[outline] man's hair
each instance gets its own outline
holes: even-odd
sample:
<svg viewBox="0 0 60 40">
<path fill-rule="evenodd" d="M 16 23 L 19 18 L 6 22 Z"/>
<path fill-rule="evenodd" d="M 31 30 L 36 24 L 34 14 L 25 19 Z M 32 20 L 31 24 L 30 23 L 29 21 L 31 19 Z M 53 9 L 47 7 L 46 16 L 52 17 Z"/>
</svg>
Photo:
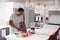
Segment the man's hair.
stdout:
<svg viewBox="0 0 60 40">
<path fill-rule="evenodd" d="M 19 12 L 23 11 L 24 13 L 24 9 L 22 8 L 18 8 L 17 11 Z"/>
</svg>

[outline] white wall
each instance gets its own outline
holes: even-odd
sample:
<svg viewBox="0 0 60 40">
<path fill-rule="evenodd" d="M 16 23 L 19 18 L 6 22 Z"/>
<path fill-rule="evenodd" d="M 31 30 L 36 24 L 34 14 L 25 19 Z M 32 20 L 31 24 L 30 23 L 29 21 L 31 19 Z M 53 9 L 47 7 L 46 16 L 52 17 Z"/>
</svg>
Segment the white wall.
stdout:
<svg viewBox="0 0 60 40">
<path fill-rule="evenodd" d="M 26 26 L 28 26 L 28 21 L 29 23 L 28 18 L 29 18 L 28 15 L 29 17 L 28 12 L 29 11 L 24 8 L 24 4 L 20 3 L 12 2 L 4 2 L 0 3 L 0 25 L 6 25 L 6 24 L 9 19 L 11 14 L 14 13 L 13 10 L 13 8 L 20 8 L 21 7 L 25 9 L 25 21 L 26 19 L 25 23 L 26 21 Z"/>
<path fill-rule="evenodd" d="M 21 1 L 23 0 L 0 0 L 0 2 L 19 2 L 19 3 L 24 1 L 25 0 Z"/>
<path fill-rule="evenodd" d="M 0 18 L 1 21 L 0 21 L 0 25 L 1 23 L 3 24 L 2 18 L 6 22 L 5 20 L 8 20 L 9 18 L 7 19 L 5 18 L 5 15 L 6 15 L 6 18 L 7 16 L 10 17 L 10 16 L 8 16 L 8 15 L 10 15 L 11 13 L 13 13 L 13 8 L 19 8 L 19 7 L 23 7 L 24 8 L 24 4 L 21 3 L 16 3 L 16 2 L 0 3 L 0 13 L 1 15 L 0 15 L 1 17 Z M 59 4 L 58 1 L 55 1 L 56 4 L 54 5 L 53 1 L 50 1 L 47 3 L 48 5 L 47 5 L 44 13 L 45 14 L 45 17 L 49 17 L 49 13 L 48 12 L 49 10 L 60 10 L 60 8 L 59 5 L 57 5 L 58 4 Z M 29 22 L 29 17 L 28 17 L 29 15 L 28 9 L 25 9 L 26 12 L 25 12 L 25 17 L 26 19 L 25 20 L 26 20 L 26 24 L 28 25 L 28 22 Z M 53 3 L 53 5 L 50 4 L 50 3 Z M 9 11 L 7 11 L 8 9 Z M 3 12 L 3 11 L 5 11 Z M 3 15 L 3 14 L 5 14 Z M 49 3 L 49 4 L 48 3 Z M 3 5 L 2 5 L 3 4 Z M 43 5 L 43 4 L 42 4 Z M 50 5 L 49 4 L 50 4 Z M 56 5 L 57 5 L 57 6 Z M 4 8 L 4 9 L 3 8 Z M 43 11 L 43 10 L 42 10 Z M 6 15 L 7 14 L 7 15 Z M 4 18 L 5 18 L 5 19 Z M 5 23 L 4 24 L 5 24 Z"/>
<path fill-rule="evenodd" d="M 6 25 L 6 23 L 8 20 L 11 14 L 13 13 L 13 9 L 12 2 L 7 2 L 9 3 L 0 3 L 0 25 Z"/>
<path fill-rule="evenodd" d="M 49 17 L 49 11 L 52 10 L 50 11 L 56 10 L 60 10 L 59 1 L 60 0 L 54 0 L 56 1 L 52 0 L 51 1 L 47 1 L 46 4 L 47 5 L 44 9 L 44 11 L 42 10 L 40 11 L 44 13 L 44 17 L 48 17 Z M 28 25 L 29 22 L 29 11 L 27 11 L 29 9 L 24 10 L 26 11 L 26 15 L 25 14 L 26 17 L 26 21 Z M 45 4 L 43 2 L 39 2 L 41 3 L 40 7 L 41 6 Z M 33 3 L 36 5 L 36 2 Z M 44 18 L 44 22 L 45 22 L 45 18 Z"/>
<path fill-rule="evenodd" d="M 24 8 L 24 4 L 15 2 L 13 2 L 13 8 Z"/>
<path fill-rule="evenodd" d="M 13 12 L 13 8 L 25 7 L 20 3 L 12 2 L 1 2 L 0 5 L 0 25 L 6 25 L 10 17 L 10 16 Z"/>
<path fill-rule="evenodd" d="M 55 0 L 55 1 L 54 5 L 47 5 L 46 8 L 46 12 L 45 17 L 49 17 L 49 11 L 52 10 L 52 11 L 55 10 L 60 10 L 59 1 L 60 0 Z"/>
<path fill-rule="evenodd" d="M 51 0 L 51 1 L 46 1 L 46 4 L 48 6 L 44 7 L 44 11 L 43 10 L 41 10 L 41 12 L 44 12 L 45 17 L 49 17 L 49 12 L 50 10 L 60 10 L 59 0 L 56 0 L 54 1 L 54 0 Z M 40 2 L 40 6 L 42 6 L 43 7 L 42 5 L 44 5 L 44 2 Z M 35 2 L 35 6 L 37 3 Z M 41 9 L 42 9 L 42 8 Z"/>
</svg>

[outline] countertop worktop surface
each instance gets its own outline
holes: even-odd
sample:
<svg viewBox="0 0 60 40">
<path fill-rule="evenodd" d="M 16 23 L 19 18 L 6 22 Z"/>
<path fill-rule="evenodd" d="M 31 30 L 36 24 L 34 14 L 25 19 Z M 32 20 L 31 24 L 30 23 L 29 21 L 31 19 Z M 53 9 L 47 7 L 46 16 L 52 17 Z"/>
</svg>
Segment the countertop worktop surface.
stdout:
<svg viewBox="0 0 60 40">
<path fill-rule="evenodd" d="M 11 27 L 8 25 L 0 25 L 0 29 Z"/>
</svg>

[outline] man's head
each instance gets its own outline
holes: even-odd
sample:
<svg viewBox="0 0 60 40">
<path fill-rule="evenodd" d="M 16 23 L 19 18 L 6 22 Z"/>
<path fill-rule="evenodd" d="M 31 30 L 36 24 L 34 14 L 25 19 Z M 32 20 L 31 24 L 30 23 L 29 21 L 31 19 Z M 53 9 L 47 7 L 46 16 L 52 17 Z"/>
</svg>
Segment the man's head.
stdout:
<svg viewBox="0 0 60 40">
<path fill-rule="evenodd" d="M 16 14 L 20 16 L 21 15 L 24 13 L 24 9 L 23 8 L 19 8 L 18 10 L 17 8 L 17 13 Z"/>
</svg>

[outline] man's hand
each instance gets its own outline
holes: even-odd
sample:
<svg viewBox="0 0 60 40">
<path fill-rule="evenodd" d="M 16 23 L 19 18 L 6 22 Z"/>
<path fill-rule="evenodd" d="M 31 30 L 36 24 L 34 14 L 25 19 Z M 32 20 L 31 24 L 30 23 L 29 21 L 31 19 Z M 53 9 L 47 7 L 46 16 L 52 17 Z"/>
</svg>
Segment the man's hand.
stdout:
<svg viewBox="0 0 60 40">
<path fill-rule="evenodd" d="M 26 26 L 24 21 L 22 22 L 21 22 L 25 28 Z"/>
<path fill-rule="evenodd" d="M 19 28 L 15 27 L 16 30 L 19 30 Z"/>
<path fill-rule="evenodd" d="M 12 20 L 9 20 L 9 24 L 12 28 L 13 27 L 19 31 L 21 29 L 19 28 L 14 25 Z"/>
</svg>

